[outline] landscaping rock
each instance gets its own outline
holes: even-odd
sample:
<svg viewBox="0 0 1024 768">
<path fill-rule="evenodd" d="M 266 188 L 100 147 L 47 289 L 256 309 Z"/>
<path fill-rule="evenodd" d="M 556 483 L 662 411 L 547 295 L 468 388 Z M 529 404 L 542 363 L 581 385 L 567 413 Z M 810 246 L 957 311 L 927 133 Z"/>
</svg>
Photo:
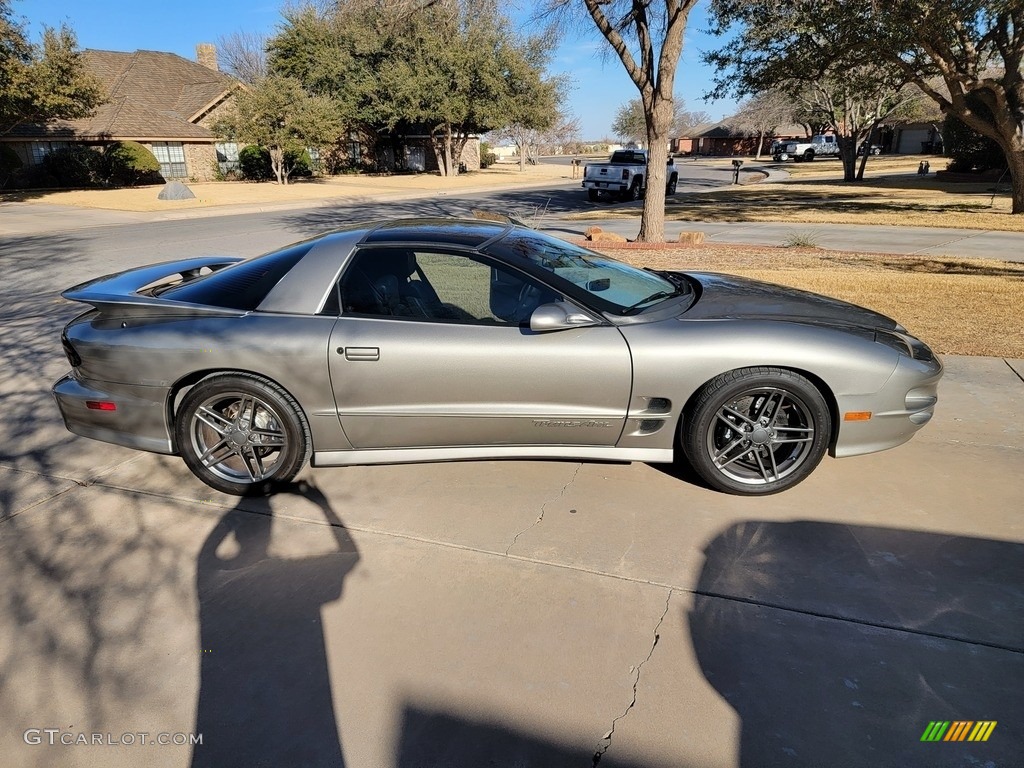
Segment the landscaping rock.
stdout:
<svg viewBox="0 0 1024 768">
<path fill-rule="evenodd" d="M 585 230 L 584 235 L 587 239 L 591 239 L 593 234 L 600 233 L 604 230 L 597 226 L 591 226 Z"/>
<path fill-rule="evenodd" d="M 600 231 L 599 231 L 588 234 L 587 239 L 592 242 L 615 243 L 624 243 L 628 242 L 626 238 L 615 233 Z"/>
<path fill-rule="evenodd" d="M 696 246 L 704 244 L 705 238 L 705 233 L 697 231 L 699 232 L 681 232 L 678 239 L 679 243 L 687 245 Z"/>
<path fill-rule="evenodd" d="M 195 195 L 190 188 L 180 181 L 170 181 L 163 187 L 158 195 L 158 199 L 163 200 L 181 200 L 194 199 Z"/>
</svg>

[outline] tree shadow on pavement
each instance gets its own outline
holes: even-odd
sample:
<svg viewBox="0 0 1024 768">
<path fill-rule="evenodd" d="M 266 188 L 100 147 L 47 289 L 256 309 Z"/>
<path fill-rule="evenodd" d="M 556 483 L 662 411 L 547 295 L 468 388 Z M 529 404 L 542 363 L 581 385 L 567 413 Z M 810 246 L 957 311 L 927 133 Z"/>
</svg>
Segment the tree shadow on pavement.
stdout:
<svg viewBox="0 0 1024 768">
<path fill-rule="evenodd" d="M 287 766 L 294 768 L 345 765 L 333 703 L 321 615 L 322 607 L 341 598 L 344 580 L 360 560 L 358 550 L 326 497 L 317 488 L 301 483 L 284 491 L 301 495 L 320 508 L 334 538 L 334 551 L 288 558 L 272 553 L 273 514 L 270 500 L 257 500 L 254 513 L 237 506 L 223 515 L 202 546 L 198 558 L 196 582 L 200 616 L 201 674 L 195 730 L 204 740 L 194 748 L 192 766 Z M 248 499 L 244 507 L 253 510 L 254 500 Z"/>
<path fill-rule="evenodd" d="M 706 679 L 741 717 L 740 768 L 900 766 L 904 768 L 975 765 L 1017 767 L 1024 752 L 1024 618 L 1024 544 L 898 529 L 802 521 L 785 523 L 745 522 L 730 527 L 706 546 L 704 563 L 688 622 L 695 653 Z M 930 721 L 998 721 L 988 742 L 934 743 L 920 741 Z"/>
</svg>

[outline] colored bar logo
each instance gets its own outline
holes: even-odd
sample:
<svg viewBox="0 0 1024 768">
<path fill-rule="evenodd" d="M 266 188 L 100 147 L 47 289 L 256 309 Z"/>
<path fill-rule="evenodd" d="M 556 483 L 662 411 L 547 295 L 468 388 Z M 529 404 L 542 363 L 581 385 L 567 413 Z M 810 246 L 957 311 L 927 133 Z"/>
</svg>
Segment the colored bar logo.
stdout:
<svg viewBox="0 0 1024 768">
<path fill-rule="evenodd" d="M 960 742 L 965 741 L 981 742 L 988 741 L 998 721 L 930 721 L 920 739 L 921 742 L 954 741 Z"/>
</svg>

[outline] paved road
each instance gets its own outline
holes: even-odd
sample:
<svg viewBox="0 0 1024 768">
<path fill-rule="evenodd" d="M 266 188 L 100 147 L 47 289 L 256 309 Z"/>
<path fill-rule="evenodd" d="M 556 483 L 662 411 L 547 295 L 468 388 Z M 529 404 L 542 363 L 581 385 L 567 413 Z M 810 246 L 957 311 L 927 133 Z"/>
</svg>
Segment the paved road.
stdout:
<svg viewBox="0 0 1024 768">
<path fill-rule="evenodd" d="M 176 459 L 142 454 L 70 436 L 61 424 L 47 386 L 67 368 L 58 341 L 60 327 L 76 309 L 56 299 L 56 289 L 94 275 L 164 258 L 216 252 L 255 253 L 327 226 L 335 212 L 315 210 L 92 228 L 4 240 L 0 250 L 0 655 L 0 755 L 17 766 L 347 765 L 353 768 L 519 766 L 603 766 L 708 767 L 1019 766 L 1024 749 L 1024 533 L 1019 512 L 1024 504 L 1024 362 L 949 357 L 937 417 L 912 443 L 884 454 L 827 462 L 801 487 L 767 499 L 737 499 L 701 489 L 675 469 L 632 464 L 509 461 L 307 470 L 292 492 L 267 501 L 230 499 L 199 485 Z M 989 742 L 922 744 L 920 735 L 932 720 L 998 720 Z M 139 733 L 202 733 L 204 747 L 138 745 Z M 61 746 L 95 732 L 112 745 Z"/>
</svg>

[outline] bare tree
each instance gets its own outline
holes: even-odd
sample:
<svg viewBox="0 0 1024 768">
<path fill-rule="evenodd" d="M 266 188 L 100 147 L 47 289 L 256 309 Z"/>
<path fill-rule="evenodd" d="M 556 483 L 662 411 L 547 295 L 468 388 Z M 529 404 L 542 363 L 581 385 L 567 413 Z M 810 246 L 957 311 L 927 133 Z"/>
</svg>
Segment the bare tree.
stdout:
<svg viewBox="0 0 1024 768">
<path fill-rule="evenodd" d="M 266 47 L 267 39 L 263 34 L 240 31 L 218 38 L 217 43 L 218 58 L 224 71 L 248 85 L 255 84 L 268 74 Z"/>
<path fill-rule="evenodd" d="M 562 15 L 566 20 L 577 18 L 584 10 L 598 30 L 615 52 L 640 95 L 645 119 L 649 157 L 647 193 L 645 197 L 638 240 L 652 242 L 664 242 L 666 165 L 668 158 L 668 147 L 674 114 L 673 99 L 676 70 L 683 47 L 683 37 L 689 14 L 698 0 L 664 0 L 660 4 L 647 0 L 582 0 L 582 9 L 578 0 L 546 0 L 547 12 Z"/>
<path fill-rule="evenodd" d="M 779 125 L 792 120 L 792 100 L 780 91 L 776 90 L 768 90 L 747 99 L 741 103 L 734 119 L 740 124 L 748 128 L 758 136 L 755 160 L 760 160 L 762 155 L 765 137 L 774 134 Z"/>
</svg>

